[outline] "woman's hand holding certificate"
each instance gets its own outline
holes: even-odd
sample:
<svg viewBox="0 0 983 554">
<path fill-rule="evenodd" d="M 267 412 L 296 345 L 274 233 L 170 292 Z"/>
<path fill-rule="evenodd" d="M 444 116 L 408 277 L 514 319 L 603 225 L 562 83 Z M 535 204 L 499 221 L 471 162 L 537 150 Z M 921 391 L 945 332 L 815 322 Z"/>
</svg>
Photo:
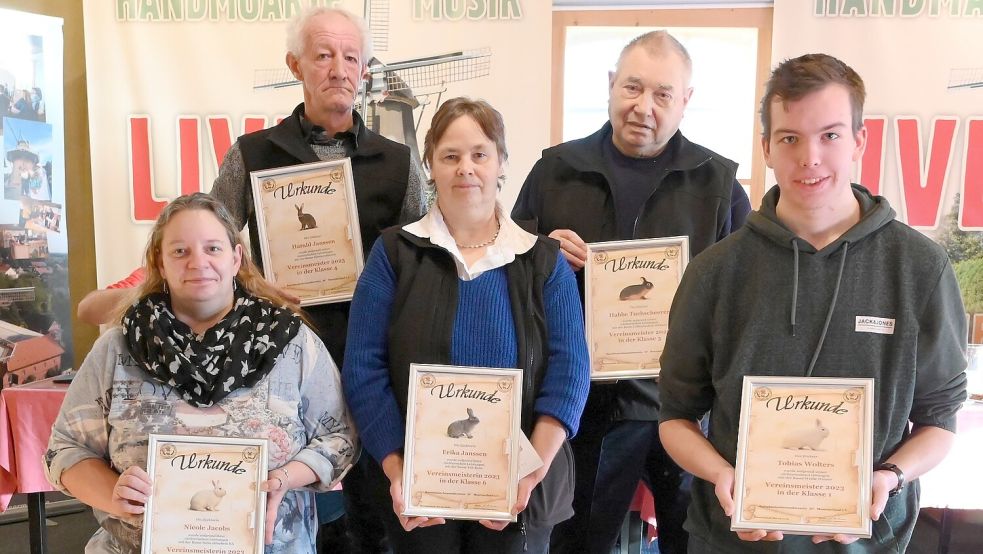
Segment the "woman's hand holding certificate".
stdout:
<svg viewBox="0 0 983 554">
<path fill-rule="evenodd" d="M 390 492 L 393 502 L 393 509 L 404 529 L 410 531 L 418 527 L 424 527 L 446 523 L 445 518 L 420 516 L 412 517 L 403 515 L 405 508 L 403 497 L 403 467 L 404 463 L 402 455 L 394 451 L 382 460 L 382 470 L 390 481 Z"/>
<path fill-rule="evenodd" d="M 151 492 L 152 485 L 149 474 L 140 467 L 135 465 L 129 467 L 121 474 L 112 490 L 111 501 L 114 509 L 110 513 L 125 521 L 142 519 L 146 502 Z"/>
<path fill-rule="evenodd" d="M 523 511 L 527 506 L 531 493 L 540 482 L 545 478 L 546 472 L 546 468 L 541 468 L 520 479 L 518 483 L 517 500 L 513 508 L 513 514 L 517 514 Z M 485 527 L 497 531 L 501 531 L 511 522 L 504 520 L 479 520 L 479 523 Z"/>
</svg>

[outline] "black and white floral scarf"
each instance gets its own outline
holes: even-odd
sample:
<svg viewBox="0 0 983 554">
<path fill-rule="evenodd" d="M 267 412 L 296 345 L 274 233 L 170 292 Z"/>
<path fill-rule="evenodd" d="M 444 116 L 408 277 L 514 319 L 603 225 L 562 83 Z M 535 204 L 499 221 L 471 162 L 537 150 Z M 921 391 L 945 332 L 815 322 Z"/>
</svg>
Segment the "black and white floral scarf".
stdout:
<svg viewBox="0 0 983 554">
<path fill-rule="evenodd" d="M 176 389 L 189 404 L 200 408 L 209 407 L 240 387 L 251 387 L 262 379 L 273 369 L 276 359 L 288 344 L 299 332 L 303 320 L 288 308 L 275 306 L 269 301 L 243 293 L 240 288 L 236 293 L 232 310 L 220 321 L 198 337 L 189 326 L 176 318 L 170 308 L 169 294 L 154 293 L 138 301 L 125 314 L 122 321 L 124 335 L 129 353 L 155 379 Z"/>
</svg>

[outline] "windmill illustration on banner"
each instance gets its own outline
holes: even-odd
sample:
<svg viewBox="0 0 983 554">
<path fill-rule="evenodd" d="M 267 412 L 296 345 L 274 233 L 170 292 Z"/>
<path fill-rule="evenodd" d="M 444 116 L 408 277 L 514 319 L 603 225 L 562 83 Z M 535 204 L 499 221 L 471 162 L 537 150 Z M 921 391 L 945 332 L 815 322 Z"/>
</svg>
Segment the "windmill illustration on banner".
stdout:
<svg viewBox="0 0 983 554">
<path fill-rule="evenodd" d="M 947 90 L 960 89 L 976 89 L 983 88 L 983 68 L 961 68 L 950 70 L 950 79 Z"/>
<path fill-rule="evenodd" d="M 415 135 L 428 105 L 439 106 L 441 96 L 447 89 L 447 84 L 486 76 L 490 74 L 491 48 L 480 48 L 386 63 L 374 57 L 369 60 L 369 77 L 356 99 L 356 106 L 369 128 L 380 134 L 410 147 L 416 159 L 420 159 L 420 152 Z M 365 19 L 371 29 L 374 51 L 388 51 L 389 0 L 364 0 Z M 258 69 L 255 73 L 253 90 L 282 88 L 301 84 L 287 68 L 277 69 Z"/>
</svg>

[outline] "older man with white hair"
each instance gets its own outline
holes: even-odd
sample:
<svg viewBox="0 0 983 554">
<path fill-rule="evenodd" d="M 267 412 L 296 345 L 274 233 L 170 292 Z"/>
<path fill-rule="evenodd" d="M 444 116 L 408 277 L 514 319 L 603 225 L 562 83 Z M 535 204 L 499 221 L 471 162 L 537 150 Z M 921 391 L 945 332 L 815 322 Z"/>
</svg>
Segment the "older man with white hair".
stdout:
<svg viewBox="0 0 983 554">
<path fill-rule="evenodd" d="M 307 9 L 290 22 L 287 32 L 286 66 L 302 85 L 304 102 L 298 105 L 290 116 L 274 127 L 241 136 L 226 154 L 211 193 L 226 205 L 242 228 L 248 221 L 254 261 L 262 262 L 249 174 L 253 171 L 350 157 L 352 166 L 362 244 L 366 254 L 382 229 L 402 222 L 415 221 L 423 215 L 423 186 L 425 179 L 418 161 L 413 159 L 407 146 L 391 141 L 368 129 L 354 107 L 362 81 L 368 77 L 368 62 L 371 58 L 371 38 L 363 19 L 341 9 L 317 7 Z M 345 302 L 307 307 L 307 312 L 336 363 L 342 366 L 350 304 Z M 367 530 L 363 527 L 374 519 L 361 507 L 349 510 L 349 524 L 353 517 L 362 523 L 349 527 L 358 552 L 376 551 L 383 530 L 376 524 L 375 529 Z M 345 479 L 346 503 L 352 509 L 350 501 L 359 495 L 358 466 Z M 376 538 L 372 546 L 360 541 L 369 538 Z"/>
<path fill-rule="evenodd" d="M 253 171 L 349 157 L 352 163 L 362 243 L 367 253 L 381 229 L 403 222 L 415 220 L 423 215 L 422 194 L 425 177 L 416 163 L 412 163 L 409 147 L 389 140 L 370 130 L 354 108 L 361 82 L 368 77 L 368 60 L 371 55 L 371 39 L 363 19 L 344 10 L 319 7 L 306 10 L 291 21 L 287 31 L 286 64 L 303 89 L 304 102 L 298 105 L 290 116 L 274 127 L 241 136 L 226 154 L 211 193 L 225 204 L 241 227 L 248 222 L 254 259 L 261 261 L 249 173 Z M 336 363 L 342 365 L 349 303 L 310 306 L 307 310 Z"/>
</svg>

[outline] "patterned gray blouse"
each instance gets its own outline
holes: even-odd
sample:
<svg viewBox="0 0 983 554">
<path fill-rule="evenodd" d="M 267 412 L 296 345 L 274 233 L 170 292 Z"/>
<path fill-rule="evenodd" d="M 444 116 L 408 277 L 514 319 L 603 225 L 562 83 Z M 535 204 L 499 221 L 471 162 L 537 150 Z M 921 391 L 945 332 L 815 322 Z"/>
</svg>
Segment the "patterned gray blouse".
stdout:
<svg viewBox="0 0 983 554">
<path fill-rule="evenodd" d="M 274 544 L 266 547 L 266 553 L 301 553 L 314 551 L 317 523 L 313 491 L 329 491 L 349 468 L 357 451 L 355 432 L 342 393 L 338 369 L 320 339 L 305 325 L 279 356 L 272 371 L 252 388 L 240 388 L 208 409 L 198 409 L 183 401 L 174 390 L 151 379 L 129 356 L 120 327 L 110 330 L 97 340 L 71 385 L 52 432 L 44 462 L 49 481 L 62 492 L 61 473 L 84 459 L 96 458 L 106 460 L 117 473 L 134 464 L 146 469 L 148 433 L 269 438 L 269 468 L 276 468 L 294 459 L 309 466 L 320 479 L 309 488 L 288 491 L 279 509 L 274 534 Z M 141 529 L 94 509 L 100 528 L 88 543 L 86 553 L 136 553 L 140 551 Z"/>
</svg>

